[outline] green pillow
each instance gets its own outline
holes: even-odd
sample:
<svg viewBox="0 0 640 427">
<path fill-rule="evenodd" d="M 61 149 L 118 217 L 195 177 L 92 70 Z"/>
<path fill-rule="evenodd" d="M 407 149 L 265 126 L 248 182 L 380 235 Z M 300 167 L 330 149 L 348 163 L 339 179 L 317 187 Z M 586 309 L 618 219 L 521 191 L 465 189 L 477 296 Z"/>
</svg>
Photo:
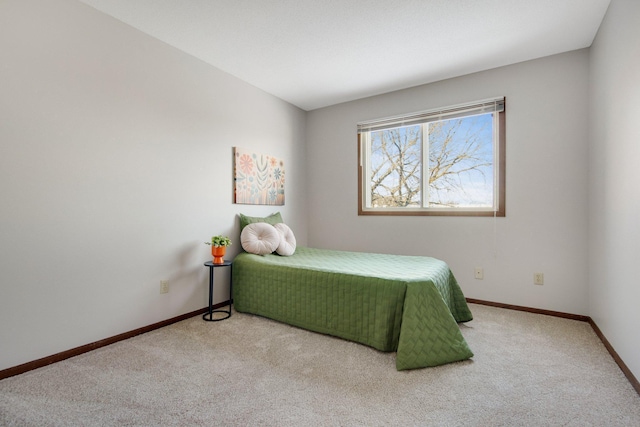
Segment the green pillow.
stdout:
<svg viewBox="0 0 640 427">
<path fill-rule="evenodd" d="M 240 220 L 240 232 L 248 225 L 252 223 L 259 223 L 264 222 L 273 225 L 284 222 L 282 219 L 280 212 L 276 212 L 266 217 L 252 217 L 241 214 L 239 214 Z"/>
</svg>

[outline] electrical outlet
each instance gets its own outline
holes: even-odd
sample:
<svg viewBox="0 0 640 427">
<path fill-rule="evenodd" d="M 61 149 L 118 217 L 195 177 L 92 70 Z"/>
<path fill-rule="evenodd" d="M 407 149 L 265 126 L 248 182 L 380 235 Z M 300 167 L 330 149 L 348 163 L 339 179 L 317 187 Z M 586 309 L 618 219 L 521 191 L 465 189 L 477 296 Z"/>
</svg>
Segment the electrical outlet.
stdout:
<svg viewBox="0 0 640 427">
<path fill-rule="evenodd" d="M 484 276 L 483 268 L 480 268 L 478 267 L 474 269 L 474 275 L 475 279 L 480 280 L 481 280 L 485 277 Z"/>
<path fill-rule="evenodd" d="M 169 291 L 169 281 L 167 280 L 161 280 L 160 283 L 160 292 L 161 294 L 168 293 Z"/>
<path fill-rule="evenodd" d="M 544 285 L 544 277 L 543 273 L 534 273 L 534 284 L 537 285 Z"/>
</svg>

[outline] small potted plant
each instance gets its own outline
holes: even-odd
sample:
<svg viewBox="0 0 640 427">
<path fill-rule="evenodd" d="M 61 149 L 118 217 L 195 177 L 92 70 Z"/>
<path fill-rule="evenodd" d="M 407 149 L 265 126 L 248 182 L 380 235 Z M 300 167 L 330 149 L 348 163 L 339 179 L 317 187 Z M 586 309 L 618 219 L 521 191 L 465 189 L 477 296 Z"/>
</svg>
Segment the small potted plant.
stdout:
<svg viewBox="0 0 640 427">
<path fill-rule="evenodd" d="M 218 235 L 212 237 L 210 242 L 205 242 L 205 244 L 211 245 L 213 260 L 213 264 L 224 264 L 224 256 L 226 252 L 226 248 L 232 244 L 231 240 L 226 236 Z"/>
</svg>

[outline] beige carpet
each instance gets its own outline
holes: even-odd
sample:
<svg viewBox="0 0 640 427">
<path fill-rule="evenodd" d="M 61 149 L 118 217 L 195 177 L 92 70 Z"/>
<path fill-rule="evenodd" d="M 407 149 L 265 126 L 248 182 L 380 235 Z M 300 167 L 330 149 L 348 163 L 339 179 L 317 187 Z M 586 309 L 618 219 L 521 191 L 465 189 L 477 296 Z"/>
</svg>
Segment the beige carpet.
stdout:
<svg viewBox="0 0 640 427">
<path fill-rule="evenodd" d="M 475 355 L 472 360 L 433 368 L 399 372 L 395 370 L 395 355 L 327 336 L 312 333 L 258 317 L 236 313 L 228 320 L 210 324 L 197 317 L 49 366 L 0 381 L 0 426 L 219 426 L 305 426 L 309 425 L 352 426 L 400 425 L 445 426 L 640 426 L 640 398 L 587 323 L 472 304 L 475 320 L 460 327 Z"/>
</svg>

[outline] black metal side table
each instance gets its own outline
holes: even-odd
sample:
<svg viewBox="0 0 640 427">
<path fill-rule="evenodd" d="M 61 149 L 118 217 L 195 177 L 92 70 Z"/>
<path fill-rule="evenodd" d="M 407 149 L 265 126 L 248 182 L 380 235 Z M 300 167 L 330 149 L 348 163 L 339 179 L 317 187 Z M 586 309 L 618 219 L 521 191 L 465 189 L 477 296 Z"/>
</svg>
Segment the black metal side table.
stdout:
<svg viewBox="0 0 640 427">
<path fill-rule="evenodd" d="M 224 260 L 224 263 L 216 264 L 211 261 L 204 263 L 205 266 L 209 268 L 209 308 L 207 313 L 203 314 L 203 319 L 206 321 L 219 321 L 231 317 L 232 309 L 232 261 Z M 229 292 L 229 301 L 228 310 L 213 310 L 213 298 L 214 276 L 214 270 L 218 267 L 230 267 Z M 213 319 L 213 313 L 225 313 L 226 317 L 217 318 Z"/>
</svg>

